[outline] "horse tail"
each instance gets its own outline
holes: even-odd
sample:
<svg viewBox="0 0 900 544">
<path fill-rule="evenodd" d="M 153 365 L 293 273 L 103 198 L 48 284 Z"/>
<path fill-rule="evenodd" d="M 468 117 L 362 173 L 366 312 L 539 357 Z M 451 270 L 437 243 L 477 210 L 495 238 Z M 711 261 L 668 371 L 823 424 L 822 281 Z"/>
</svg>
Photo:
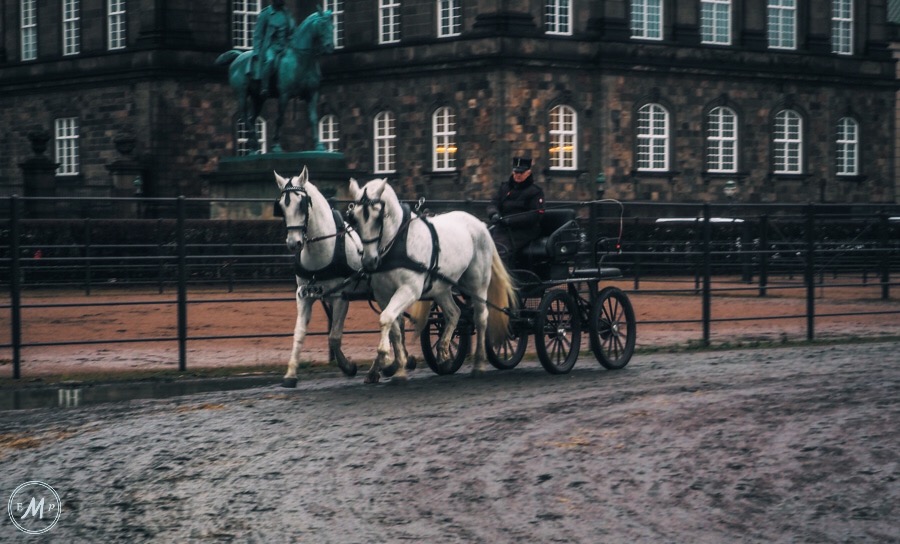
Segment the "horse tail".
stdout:
<svg viewBox="0 0 900 544">
<path fill-rule="evenodd" d="M 488 332 L 491 336 L 492 343 L 496 346 L 502 343 L 509 331 L 509 314 L 501 309 L 506 308 L 510 312 L 515 310 L 518 304 L 518 299 L 513 281 L 500 257 L 495 245 L 491 243 L 492 253 L 491 279 L 488 288 Z"/>
<path fill-rule="evenodd" d="M 419 337 L 424 329 L 431 309 L 432 303 L 431 301 L 419 300 L 412 305 L 407 311 L 410 320 L 413 321 L 415 328 L 415 336 Z"/>
<path fill-rule="evenodd" d="M 241 53 L 241 51 L 235 50 L 231 50 L 222 54 L 215 60 L 214 65 L 227 65 L 232 63 Z"/>
</svg>

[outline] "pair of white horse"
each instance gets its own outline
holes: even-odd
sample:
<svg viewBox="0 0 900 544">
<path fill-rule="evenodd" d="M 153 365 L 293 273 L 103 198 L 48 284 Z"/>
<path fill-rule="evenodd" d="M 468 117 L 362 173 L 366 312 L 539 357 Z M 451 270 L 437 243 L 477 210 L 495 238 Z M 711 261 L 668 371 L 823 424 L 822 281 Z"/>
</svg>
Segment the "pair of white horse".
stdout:
<svg viewBox="0 0 900 544">
<path fill-rule="evenodd" d="M 386 179 L 375 179 L 360 187 L 355 179 L 349 182 L 353 228 L 343 225 L 340 217 L 310 180 L 305 166 L 300 175 L 287 179 L 275 173 L 275 178 L 281 193 L 275 208 L 284 217 L 287 230 L 286 246 L 297 255 L 297 316 L 291 353 L 283 386 L 296 387 L 298 364 L 314 301 L 318 298 L 326 299 L 332 307 L 332 322 L 329 334 L 329 346 L 343 372 L 349 376 L 356 374 L 356 365 L 346 359 L 341 350 L 342 331 L 349 303 L 342 292 L 359 287 L 359 281 L 367 281 L 373 298 L 382 309 L 379 320 L 381 334 L 376 357 L 366 376 L 366 383 L 378 382 L 382 369 L 389 368 L 395 372 L 391 381 L 400 382 L 407 380 L 407 355 L 403 335 L 403 319 L 406 312 L 415 322 L 418 335 L 424 325 L 433 299 L 442 309 L 446 322 L 438 346 L 438 356 L 441 361 L 448 361 L 451 337 L 461 313 L 453 297 L 454 288 L 472 303 L 476 338 L 472 373 L 477 376 L 485 371 L 485 334 L 491 334 L 496 346 L 508 331 L 508 315 L 503 309 L 512 308 L 516 298 L 512 281 L 497 251 L 486 225 L 467 212 L 455 211 L 429 218 L 417 215 L 403 205 Z M 390 368 L 385 364 L 393 350 L 394 360 Z"/>
</svg>

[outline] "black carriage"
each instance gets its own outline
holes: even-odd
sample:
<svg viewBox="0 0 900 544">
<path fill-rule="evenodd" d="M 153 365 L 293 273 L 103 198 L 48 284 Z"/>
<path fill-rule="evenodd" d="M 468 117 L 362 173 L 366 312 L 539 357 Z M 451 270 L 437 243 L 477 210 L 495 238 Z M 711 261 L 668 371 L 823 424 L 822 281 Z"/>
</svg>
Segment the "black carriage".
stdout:
<svg viewBox="0 0 900 544">
<path fill-rule="evenodd" d="M 509 271 L 517 284 L 518 309 L 505 309 L 510 315 L 510 332 L 499 346 L 486 337 L 486 356 L 494 367 L 503 370 L 512 369 L 521 361 L 527 349 L 528 337 L 533 337 L 536 352 L 542 366 L 552 374 L 567 374 L 574 366 L 580 352 L 582 331 L 588 331 L 591 350 L 601 365 L 610 370 L 625 368 L 634 352 L 636 335 L 636 325 L 634 311 L 629 299 L 623 291 L 614 286 L 600 287 L 602 281 L 622 276 L 619 268 L 601 266 L 610 240 L 599 239 L 588 250 L 587 259 L 582 251 L 584 236 L 573 209 L 547 209 L 541 220 L 542 236 L 520 251 L 517 257 L 518 267 Z M 474 327 L 471 307 L 462 296 L 456 296 L 462 314 L 451 341 L 451 360 L 442 363 L 436 359 L 437 345 L 444 327 L 443 315 L 439 308 L 434 306 L 420 339 L 425 361 L 433 371 L 439 374 L 453 374 L 460 368 L 471 350 Z M 582 265 L 586 261 L 600 263 L 597 267 Z"/>
</svg>

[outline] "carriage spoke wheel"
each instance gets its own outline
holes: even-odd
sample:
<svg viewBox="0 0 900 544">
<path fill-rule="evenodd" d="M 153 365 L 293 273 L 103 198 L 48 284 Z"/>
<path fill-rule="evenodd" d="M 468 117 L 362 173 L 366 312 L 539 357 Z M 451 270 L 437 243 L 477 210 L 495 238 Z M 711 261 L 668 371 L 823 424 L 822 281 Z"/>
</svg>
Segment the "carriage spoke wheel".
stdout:
<svg viewBox="0 0 900 544">
<path fill-rule="evenodd" d="M 527 348 L 528 339 L 528 335 L 527 331 L 517 331 L 511 330 L 499 345 L 494 346 L 490 338 L 490 334 L 486 335 L 485 342 L 486 354 L 487 358 L 491 365 L 500 370 L 509 370 L 515 368 L 522 359 Z"/>
<path fill-rule="evenodd" d="M 600 292 L 592 308 L 589 324 L 591 348 L 599 363 L 604 367 L 610 370 L 615 370 L 623 368 L 627 365 L 634 352 L 636 337 L 636 324 L 634 311 L 629 299 L 625 293 L 616 287 L 607 287 Z"/>
<path fill-rule="evenodd" d="M 573 367 L 579 354 L 581 334 L 577 307 L 573 299 L 565 290 L 550 290 L 543 297 L 539 306 L 534 335 L 535 347 L 541 365 L 551 374 L 561 374 L 568 373 Z"/>
<path fill-rule="evenodd" d="M 444 327 L 444 316 L 437 306 L 433 305 L 426 324 L 420 337 L 420 343 L 425 361 L 434 373 L 441 375 L 446 375 L 456 373 L 464 362 L 469 353 L 471 344 L 471 334 L 459 334 L 459 327 L 455 330 L 451 338 L 449 349 L 450 360 L 446 362 L 438 362 L 438 346 Z"/>
</svg>

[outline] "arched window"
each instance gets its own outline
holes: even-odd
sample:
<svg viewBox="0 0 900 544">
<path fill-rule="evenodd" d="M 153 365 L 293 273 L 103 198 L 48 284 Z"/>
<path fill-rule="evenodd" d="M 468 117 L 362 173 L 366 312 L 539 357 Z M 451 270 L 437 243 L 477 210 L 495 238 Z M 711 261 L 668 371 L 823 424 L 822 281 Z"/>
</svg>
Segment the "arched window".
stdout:
<svg viewBox="0 0 900 544">
<path fill-rule="evenodd" d="M 669 112 L 660 104 L 651 103 L 645 105 L 638 110 L 637 123 L 637 169 L 645 171 L 669 171 L 669 149 L 670 127 Z"/>
<path fill-rule="evenodd" d="M 858 123 L 855 119 L 848 117 L 844 117 L 839 120 L 837 125 L 836 144 L 836 171 L 837 175 L 854 176 L 859 174 L 859 127 Z"/>
<path fill-rule="evenodd" d="M 549 156 L 551 169 L 566 170 L 575 170 L 577 166 L 577 116 L 575 111 L 571 106 L 561 105 L 550 109 L 550 143 Z"/>
<path fill-rule="evenodd" d="M 452 109 L 448 107 L 442 107 L 435 111 L 432 120 L 433 146 L 433 158 L 432 167 L 434 171 L 451 171 L 456 169 L 456 154 L 457 150 L 456 139 L 456 122 L 455 115 Z"/>
<path fill-rule="evenodd" d="M 773 138 L 773 171 L 777 174 L 797 174 L 802 173 L 803 155 L 803 126 L 802 117 L 795 110 L 780 110 L 776 115 Z"/>
<path fill-rule="evenodd" d="M 709 113 L 707 119 L 707 136 L 706 140 L 707 152 L 707 171 L 712 172 L 732 173 L 737 171 L 738 167 L 737 160 L 738 141 L 737 116 L 733 110 L 727 107 L 715 107 Z"/>
<path fill-rule="evenodd" d="M 339 150 L 339 123 L 336 115 L 330 114 L 324 116 L 320 119 L 318 128 L 319 142 L 324 145 L 329 152 L 335 152 Z"/>
<path fill-rule="evenodd" d="M 249 149 L 248 144 L 251 136 L 245 126 L 244 120 L 240 119 L 237 123 L 236 132 L 237 136 L 236 141 L 236 152 L 238 156 L 246 156 L 254 150 Z M 267 153 L 267 141 L 266 130 L 267 124 L 264 118 L 258 117 L 256 121 L 256 128 L 259 144 L 259 153 Z"/>
<path fill-rule="evenodd" d="M 374 173 L 392 173 L 396 171 L 396 128 L 394 114 L 388 111 L 384 111 L 377 114 L 374 121 Z"/>
</svg>

